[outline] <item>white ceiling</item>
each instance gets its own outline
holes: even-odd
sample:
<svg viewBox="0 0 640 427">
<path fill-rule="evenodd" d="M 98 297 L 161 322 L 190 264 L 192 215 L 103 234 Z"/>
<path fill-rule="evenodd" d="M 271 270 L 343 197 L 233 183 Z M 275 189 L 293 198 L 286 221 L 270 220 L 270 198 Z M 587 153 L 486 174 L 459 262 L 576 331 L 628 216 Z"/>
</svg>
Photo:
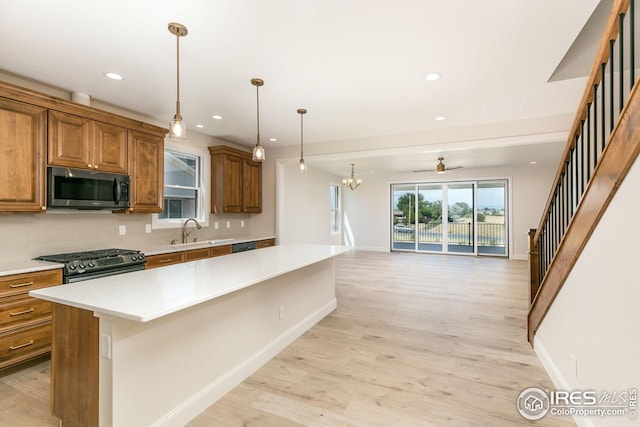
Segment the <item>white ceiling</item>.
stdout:
<svg viewBox="0 0 640 427">
<path fill-rule="evenodd" d="M 457 1 L 427 0 L 214 0 L 121 0 L 99 1 L 75 0 L 2 0 L 0 7 L 0 69 L 59 88 L 88 94 L 95 99 L 140 113 L 167 124 L 175 112 L 176 82 L 176 39 L 166 28 L 169 21 L 185 24 L 190 34 L 180 39 L 181 111 L 190 129 L 247 146 L 255 145 L 256 123 L 255 88 L 249 83 L 252 77 L 264 78 L 265 84 L 260 90 L 261 134 L 265 148 L 300 144 L 299 108 L 306 108 L 304 140 L 318 152 L 342 140 L 346 152 L 351 141 L 388 136 L 387 151 L 402 145 L 394 135 L 425 135 L 424 159 L 408 152 L 379 155 L 376 167 L 411 170 L 435 166 L 435 160 L 443 150 L 428 148 L 428 135 L 482 126 L 495 130 L 496 138 L 515 137 L 515 144 L 474 145 L 473 151 L 454 159 L 466 167 L 491 167 L 528 161 L 535 152 L 556 162 L 563 143 L 550 144 L 548 136 L 528 143 L 546 142 L 537 148 L 524 148 L 519 138 L 526 134 L 547 134 L 550 129 L 526 127 L 520 132 L 499 130 L 503 124 L 562 117 L 575 112 L 586 80 L 582 77 L 548 81 L 596 7 L 599 0 L 461 0 Z M 103 72 L 119 72 L 126 78 L 118 83 L 104 77 Z M 432 71 L 443 77 L 431 83 L 423 78 Z M 571 121 L 565 119 L 555 132 L 568 131 Z M 588 67 L 567 74 L 586 77 Z M 358 149 L 360 160 L 377 158 Z M 212 120 L 214 113 L 223 116 L 224 120 Z M 436 116 L 447 116 L 445 121 L 435 121 Z M 332 161 L 325 155 L 321 162 Z"/>
</svg>

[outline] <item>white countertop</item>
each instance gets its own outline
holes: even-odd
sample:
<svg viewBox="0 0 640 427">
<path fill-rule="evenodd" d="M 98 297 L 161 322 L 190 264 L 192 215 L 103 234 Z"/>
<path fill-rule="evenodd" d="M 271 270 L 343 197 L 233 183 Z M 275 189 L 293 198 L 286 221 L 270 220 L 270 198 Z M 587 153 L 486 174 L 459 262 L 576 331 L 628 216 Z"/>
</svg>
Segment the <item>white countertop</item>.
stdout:
<svg viewBox="0 0 640 427">
<path fill-rule="evenodd" d="M 266 236 L 268 237 L 250 238 L 224 238 L 204 239 L 201 241 L 195 242 L 191 242 L 184 244 L 179 243 L 174 245 L 169 244 L 164 246 L 155 246 L 148 248 L 139 249 L 146 255 L 153 255 L 169 253 L 217 246 L 221 246 L 269 239 L 274 239 L 276 236 Z"/>
<path fill-rule="evenodd" d="M 49 262 L 33 260 L 23 260 L 16 262 L 0 262 L 0 276 L 25 273 L 55 269 L 60 269 L 64 267 L 64 264 L 53 263 Z"/>
<path fill-rule="evenodd" d="M 347 252 L 350 248 L 344 246 L 305 244 L 281 245 L 250 251 L 147 270 L 145 270 L 31 291 L 30 296 L 83 309 L 141 322 L 146 322 L 222 296 L 284 274 Z"/>
</svg>

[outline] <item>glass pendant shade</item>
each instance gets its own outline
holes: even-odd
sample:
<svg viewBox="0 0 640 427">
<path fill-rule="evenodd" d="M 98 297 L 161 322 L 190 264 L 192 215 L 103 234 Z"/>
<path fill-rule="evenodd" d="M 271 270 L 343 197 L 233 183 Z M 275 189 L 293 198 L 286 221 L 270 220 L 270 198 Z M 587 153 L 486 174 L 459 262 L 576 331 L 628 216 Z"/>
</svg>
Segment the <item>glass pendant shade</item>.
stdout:
<svg viewBox="0 0 640 427">
<path fill-rule="evenodd" d="M 186 138 L 186 134 L 187 130 L 184 122 L 179 114 L 176 114 L 171 122 L 169 126 L 169 137 L 174 138 Z"/>
<path fill-rule="evenodd" d="M 301 158 L 299 164 L 299 170 L 302 172 L 306 172 L 307 169 L 306 166 L 304 159 Z"/>
<path fill-rule="evenodd" d="M 252 160 L 254 161 L 261 162 L 265 160 L 265 151 L 263 147 L 258 142 L 254 148 L 253 151 L 252 156 Z"/>
</svg>

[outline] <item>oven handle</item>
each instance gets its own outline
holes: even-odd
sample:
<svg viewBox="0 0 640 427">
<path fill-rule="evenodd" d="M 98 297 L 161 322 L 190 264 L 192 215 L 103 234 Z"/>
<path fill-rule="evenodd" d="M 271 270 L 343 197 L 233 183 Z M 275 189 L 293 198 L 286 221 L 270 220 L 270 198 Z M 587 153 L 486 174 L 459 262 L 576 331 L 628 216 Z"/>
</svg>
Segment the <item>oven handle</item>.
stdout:
<svg viewBox="0 0 640 427">
<path fill-rule="evenodd" d="M 125 268 L 121 268 L 113 270 L 109 270 L 86 274 L 80 274 L 64 278 L 64 281 L 65 284 L 78 282 L 97 278 L 115 275 L 130 272 L 137 271 L 145 269 L 145 265 L 144 263 L 138 264 Z"/>
</svg>

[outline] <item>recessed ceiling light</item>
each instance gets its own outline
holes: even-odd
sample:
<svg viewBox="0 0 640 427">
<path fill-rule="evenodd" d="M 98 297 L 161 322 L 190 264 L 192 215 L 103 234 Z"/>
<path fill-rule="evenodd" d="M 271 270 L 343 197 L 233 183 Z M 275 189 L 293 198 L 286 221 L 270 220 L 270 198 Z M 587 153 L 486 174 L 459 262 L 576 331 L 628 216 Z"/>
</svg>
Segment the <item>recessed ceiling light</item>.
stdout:
<svg viewBox="0 0 640 427">
<path fill-rule="evenodd" d="M 125 78 L 121 75 L 117 73 L 113 72 L 105 72 L 104 75 L 105 76 L 110 79 L 119 81 L 124 79 Z"/>
<path fill-rule="evenodd" d="M 442 76 L 438 73 L 431 73 L 425 76 L 425 80 L 429 81 L 433 81 L 437 80 Z"/>
<path fill-rule="evenodd" d="M 199 128 L 203 128 L 205 127 L 201 124 L 197 124 L 196 127 Z"/>
<path fill-rule="evenodd" d="M 218 115 L 213 115 L 212 118 L 216 120 L 222 120 L 223 118 L 222 116 Z"/>
<path fill-rule="evenodd" d="M 442 121 L 446 119 L 446 117 L 444 116 L 439 116 L 434 118 L 436 119 L 434 120 L 438 121 Z"/>
<path fill-rule="evenodd" d="M 279 139 L 275 138 L 269 138 L 269 141 L 274 142 L 275 142 Z"/>
<path fill-rule="evenodd" d="M 533 165 L 537 164 L 537 162 L 535 161 L 531 161 L 530 164 Z"/>
</svg>

